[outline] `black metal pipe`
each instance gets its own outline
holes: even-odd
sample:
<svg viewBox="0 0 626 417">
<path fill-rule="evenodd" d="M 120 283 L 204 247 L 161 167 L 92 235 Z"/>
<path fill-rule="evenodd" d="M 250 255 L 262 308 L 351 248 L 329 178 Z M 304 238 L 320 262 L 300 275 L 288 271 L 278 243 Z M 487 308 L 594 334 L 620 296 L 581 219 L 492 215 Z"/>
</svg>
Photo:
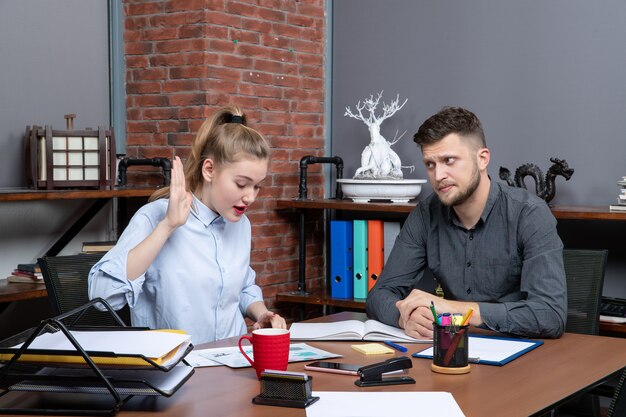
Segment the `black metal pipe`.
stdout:
<svg viewBox="0 0 626 417">
<path fill-rule="evenodd" d="M 164 177 L 163 186 L 167 186 L 170 184 L 171 176 L 171 161 L 167 158 L 124 158 L 119 162 L 118 171 L 118 184 L 121 186 L 126 186 L 127 182 L 127 171 L 128 167 L 141 165 L 146 166 L 152 166 L 161 167 Z"/>
<path fill-rule="evenodd" d="M 308 165 L 318 163 L 333 163 L 336 167 L 336 179 L 341 179 L 343 176 L 343 162 L 342 158 L 338 156 L 328 157 L 319 157 L 308 155 L 301 158 L 300 165 L 299 199 L 307 199 L 307 171 Z M 341 188 L 337 182 L 335 195 L 338 200 L 342 198 Z"/>
<path fill-rule="evenodd" d="M 318 163 L 330 163 L 335 165 L 336 169 L 336 179 L 342 178 L 343 172 L 343 162 L 342 158 L 338 156 L 330 157 L 319 157 L 308 155 L 301 158 L 300 163 L 300 171 L 299 194 L 298 200 L 307 200 L 307 171 L 308 165 Z M 300 224 L 299 247 L 299 268 L 298 293 L 306 294 L 306 239 L 305 226 L 306 218 L 304 209 L 300 209 Z M 337 182 L 335 195 L 337 199 L 342 199 L 341 187 Z"/>
</svg>

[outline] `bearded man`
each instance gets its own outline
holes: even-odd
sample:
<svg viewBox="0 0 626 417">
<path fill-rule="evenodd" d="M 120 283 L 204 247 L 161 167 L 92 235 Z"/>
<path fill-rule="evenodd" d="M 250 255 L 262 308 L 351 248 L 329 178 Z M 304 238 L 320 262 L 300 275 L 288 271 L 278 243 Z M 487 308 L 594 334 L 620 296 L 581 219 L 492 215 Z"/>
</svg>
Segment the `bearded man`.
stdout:
<svg viewBox="0 0 626 417">
<path fill-rule="evenodd" d="M 564 332 L 567 309 L 566 283 L 562 253 L 563 245 L 556 231 L 556 220 L 545 202 L 525 189 L 492 182 L 487 171 L 490 159 L 481 122 L 471 111 L 457 107 L 445 107 L 422 124 L 413 139 L 420 146 L 429 181 L 434 192 L 416 206 L 406 220 L 380 276 L 367 298 L 366 309 L 369 317 L 404 329 L 406 334 L 418 338 L 433 337 L 431 301 L 438 313 L 464 313 L 473 308 L 469 324 L 516 336 L 558 338 Z M 443 293 L 443 298 L 415 288 L 427 268 L 431 271 Z"/>
</svg>

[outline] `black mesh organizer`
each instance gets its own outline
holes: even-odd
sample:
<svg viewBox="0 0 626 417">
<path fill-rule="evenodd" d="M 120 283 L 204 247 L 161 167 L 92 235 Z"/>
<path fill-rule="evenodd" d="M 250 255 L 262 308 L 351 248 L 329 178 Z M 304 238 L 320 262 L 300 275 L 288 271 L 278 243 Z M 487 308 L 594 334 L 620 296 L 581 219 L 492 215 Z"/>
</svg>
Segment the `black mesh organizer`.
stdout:
<svg viewBox="0 0 626 417">
<path fill-rule="evenodd" d="M 120 355 L 110 352 L 85 350 L 72 335 L 72 330 L 89 331 L 147 331 L 147 328 L 126 326 L 107 302 L 101 299 L 95 299 L 83 306 L 55 317 L 43 320 L 40 325 L 0 341 L 0 414 L 91 415 L 115 415 L 133 396 L 171 396 L 191 377 L 195 370 L 183 358 L 194 349 L 192 344 L 183 345 L 167 360 L 154 360 L 140 354 L 128 354 Z M 71 316 L 80 316 L 97 305 L 103 306 L 120 326 L 81 326 L 75 329 L 64 321 Z M 75 350 L 48 350 L 29 348 L 37 336 L 61 331 Z"/>
</svg>

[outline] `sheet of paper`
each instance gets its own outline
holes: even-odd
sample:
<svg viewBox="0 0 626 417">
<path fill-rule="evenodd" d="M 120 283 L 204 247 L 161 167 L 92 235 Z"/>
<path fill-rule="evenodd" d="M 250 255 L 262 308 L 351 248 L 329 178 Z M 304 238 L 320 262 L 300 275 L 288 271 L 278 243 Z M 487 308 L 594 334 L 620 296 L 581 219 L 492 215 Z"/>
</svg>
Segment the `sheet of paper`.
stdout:
<svg viewBox="0 0 626 417">
<path fill-rule="evenodd" d="M 328 392 L 314 391 L 311 395 L 320 397 L 320 399 L 306 408 L 306 417 L 372 417 L 395 416 L 406 416 L 410 415 L 421 416 L 454 417 L 464 417 L 463 413 L 451 394 L 446 392 Z"/>
<path fill-rule="evenodd" d="M 119 355 L 140 354 L 150 358 L 159 358 L 191 339 L 189 335 L 162 331 L 130 331 L 71 331 L 73 336 L 85 351 L 113 352 Z M 71 351 L 76 350 L 61 330 L 54 333 L 46 333 L 38 336 L 28 348 L 32 349 L 66 350 Z M 21 344 L 14 347 L 20 348 Z"/>
<path fill-rule="evenodd" d="M 234 347 L 217 348 L 207 349 L 195 350 L 185 358 L 192 366 L 197 367 L 224 365 L 234 368 L 249 367 L 251 366 L 236 346 Z M 303 343 L 290 344 L 289 362 L 293 362 L 325 359 L 341 357 L 341 355 L 336 354 L 313 347 Z M 246 345 L 243 350 L 254 360 L 252 350 L 252 346 Z"/>
</svg>

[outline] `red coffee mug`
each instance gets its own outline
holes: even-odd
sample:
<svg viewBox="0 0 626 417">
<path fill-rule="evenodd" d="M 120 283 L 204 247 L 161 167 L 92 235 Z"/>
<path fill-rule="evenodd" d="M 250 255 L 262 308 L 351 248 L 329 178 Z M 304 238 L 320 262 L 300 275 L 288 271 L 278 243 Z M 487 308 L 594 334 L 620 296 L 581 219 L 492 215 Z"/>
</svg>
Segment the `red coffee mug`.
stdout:
<svg viewBox="0 0 626 417">
<path fill-rule="evenodd" d="M 275 328 L 263 328 L 252 331 L 252 336 L 245 335 L 240 338 L 238 344 L 240 351 L 255 369 L 257 374 L 257 378 L 260 379 L 261 374 L 265 369 L 278 370 L 287 370 L 289 354 L 290 335 L 288 330 Z M 248 339 L 252 345 L 254 361 L 245 353 L 242 344 L 243 339 Z"/>
</svg>

